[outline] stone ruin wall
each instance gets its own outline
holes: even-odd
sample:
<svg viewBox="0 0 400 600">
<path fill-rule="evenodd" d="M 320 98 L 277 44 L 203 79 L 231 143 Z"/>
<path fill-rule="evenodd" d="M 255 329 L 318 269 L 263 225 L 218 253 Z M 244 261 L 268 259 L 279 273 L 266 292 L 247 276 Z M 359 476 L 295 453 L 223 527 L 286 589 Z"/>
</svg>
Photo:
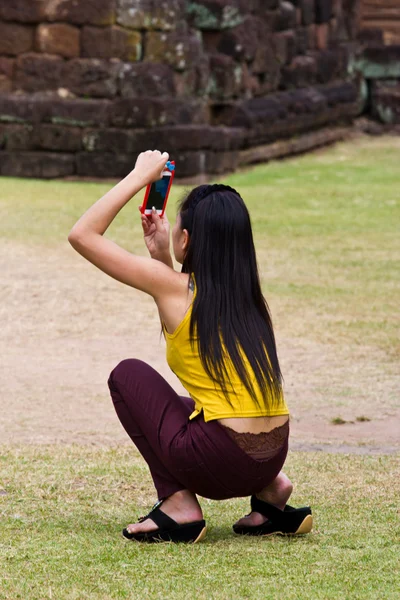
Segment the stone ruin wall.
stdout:
<svg viewBox="0 0 400 600">
<path fill-rule="evenodd" d="M 310 148 L 334 138 L 341 124 L 349 123 L 364 107 L 359 74 L 348 66 L 352 62 L 360 15 L 359 0 L 82 0 L 0 0 L 0 175 L 8 176 L 49 177 L 81 176 L 92 177 L 122 177 L 132 168 L 137 154 L 147 148 L 167 149 L 177 162 L 177 175 L 186 176 L 230 171 L 241 165 Z"/>
<path fill-rule="evenodd" d="M 395 129 L 400 123 L 400 0 L 361 0 L 359 43 L 358 55 L 355 66 L 364 76 L 369 88 L 369 104 L 368 108 L 373 117 L 387 126 L 391 130 Z"/>
</svg>

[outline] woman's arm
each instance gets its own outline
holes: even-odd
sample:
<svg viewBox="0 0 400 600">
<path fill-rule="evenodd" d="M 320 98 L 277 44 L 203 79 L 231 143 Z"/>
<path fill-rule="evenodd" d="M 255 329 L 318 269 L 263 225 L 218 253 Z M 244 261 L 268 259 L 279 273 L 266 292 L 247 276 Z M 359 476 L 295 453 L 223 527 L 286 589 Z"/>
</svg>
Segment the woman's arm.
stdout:
<svg viewBox="0 0 400 600">
<path fill-rule="evenodd" d="M 72 229 L 68 237 L 69 242 L 81 255 L 110 276 L 126 284 L 150 294 L 155 298 L 171 292 L 182 285 L 178 274 L 165 264 L 160 261 L 133 255 L 106 238 L 102 236 L 118 213 L 137 192 L 150 183 L 159 179 L 169 157 L 167 153 L 162 154 L 157 151 L 148 151 L 139 155 L 134 170 L 91 207 L 86 212 L 77 222 Z"/>
</svg>

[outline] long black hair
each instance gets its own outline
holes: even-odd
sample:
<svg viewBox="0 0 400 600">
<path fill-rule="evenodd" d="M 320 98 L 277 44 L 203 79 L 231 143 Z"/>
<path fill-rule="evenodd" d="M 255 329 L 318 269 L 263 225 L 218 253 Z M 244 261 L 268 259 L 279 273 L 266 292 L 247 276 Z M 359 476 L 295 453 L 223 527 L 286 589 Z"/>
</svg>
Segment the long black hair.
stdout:
<svg viewBox="0 0 400 600">
<path fill-rule="evenodd" d="M 190 338 L 193 345 L 197 339 L 199 355 L 205 370 L 212 380 L 220 385 L 226 397 L 229 378 L 225 360 L 229 358 L 241 381 L 255 402 L 257 402 L 257 384 L 266 403 L 273 403 L 282 393 L 282 376 L 278 359 L 272 323 L 267 303 L 262 294 L 249 213 L 243 200 L 237 191 L 227 185 L 200 185 L 193 189 L 179 206 L 182 230 L 186 229 L 190 235 L 188 247 L 181 270 L 194 276 L 196 291 L 190 323 Z M 245 355 L 253 370 L 256 382 L 244 364 Z"/>
</svg>

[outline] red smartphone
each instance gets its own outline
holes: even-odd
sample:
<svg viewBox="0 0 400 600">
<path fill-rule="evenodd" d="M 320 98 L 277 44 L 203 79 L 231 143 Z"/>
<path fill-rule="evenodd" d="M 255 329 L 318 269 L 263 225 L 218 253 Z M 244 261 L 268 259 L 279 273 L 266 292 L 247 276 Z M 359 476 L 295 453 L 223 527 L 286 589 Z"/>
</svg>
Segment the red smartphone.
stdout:
<svg viewBox="0 0 400 600">
<path fill-rule="evenodd" d="M 153 206 L 157 211 L 158 214 L 161 218 L 164 214 L 168 198 L 174 177 L 175 173 L 175 161 L 168 161 L 163 171 L 161 179 L 147 186 L 143 203 L 140 209 L 143 215 L 151 215 Z"/>
</svg>

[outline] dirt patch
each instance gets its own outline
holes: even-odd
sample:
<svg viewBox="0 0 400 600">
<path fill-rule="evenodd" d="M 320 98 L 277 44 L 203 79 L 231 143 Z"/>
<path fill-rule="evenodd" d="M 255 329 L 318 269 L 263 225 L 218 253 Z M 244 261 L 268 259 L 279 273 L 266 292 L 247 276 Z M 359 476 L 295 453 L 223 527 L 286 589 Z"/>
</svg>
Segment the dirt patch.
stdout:
<svg viewBox="0 0 400 600">
<path fill-rule="evenodd" d="M 77 256 L 67 243 L 56 251 L 4 241 L 0 245 L 0 268 L 2 275 L 0 294 L 0 316 L 2 335 L 0 443 L 14 444 L 71 443 L 103 445 L 131 444 L 114 413 L 107 386 L 108 374 L 119 361 L 128 357 L 140 358 L 160 372 L 179 393 L 186 393 L 166 364 L 164 342 L 160 338 L 160 326 L 152 299 L 109 278 Z M 366 452 L 391 452 L 399 449 L 400 411 L 398 405 L 400 376 L 384 354 L 361 346 L 344 348 L 317 343 L 311 339 L 279 338 L 279 322 L 275 322 L 285 382 L 287 401 L 292 413 L 292 448 Z M 331 420 L 339 417 L 347 422 L 342 425 L 334 425 Z M 369 421 L 358 422 L 356 417 L 366 417 Z"/>
</svg>

